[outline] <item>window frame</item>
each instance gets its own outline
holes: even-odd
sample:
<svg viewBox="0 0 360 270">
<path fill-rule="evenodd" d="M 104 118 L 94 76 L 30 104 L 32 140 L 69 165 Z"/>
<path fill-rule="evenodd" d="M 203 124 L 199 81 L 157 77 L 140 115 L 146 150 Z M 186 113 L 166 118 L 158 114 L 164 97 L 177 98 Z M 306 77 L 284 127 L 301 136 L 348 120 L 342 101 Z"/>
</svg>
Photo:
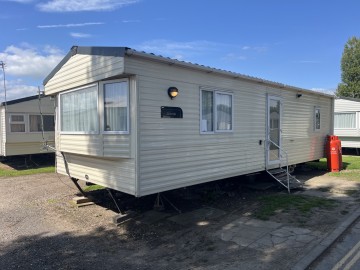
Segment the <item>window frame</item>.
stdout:
<svg viewBox="0 0 360 270">
<path fill-rule="evenodd" d="M 101 81 L 99 84 L 99 99 L 100 105 L 98 109 L 99 109 L 100 117 L 100 133 L 105 135 L 108 134 L 130 134 L 130 83 L 128 78 L 124 78 L 124 79 L 111 80 L 105 81 Z M 107 84 L 120 83 L 122 82 L 126 82 L 127 84 L 127 115 L 127 120 L 126 131 L 106 131 L 105 128 L 105 92 L 105 85 Z"/>
<path fill-rule="evenodd" d="M 27 133 L 27 127 L 26 118 L 26 114 L 24 113 L 13 113 L 9 114 L 9 132 L 11 133 L 22 134 Z M 11 125 L 14 124 L 23 124 L 24 126 L 24 131 L 12 131 L 11 129 Z M 14 115 L 18 116 L 22 116 L 23 117 L 23 121 L 12 121 L 12 116 L 14 116 Z"/>
<path fill-rule="evenodd" d="M 233 133 L 234 131 L 234 96 L 233 92 L 223 90 L 211 89 L 203 87 L 201 87 L 200 90 L 200 134 L 208 134 L 229 133 Z M 217 94 L 221 94 L 231 96 L 231 128 L 232 129 L 228 130 L 217 129 L 217 111 L 216 106 Z M 213 127 L 213 131 L 202 131 L 202 91 L 206 91 L 214 93 L 213 94 L 212 115 Z"/>
<path fill-rule="evenodd" d="M 316 106 L 314 108 L 314 131 L 317 132 L 321 130 L 321 111 L 320 107 Z M 320 115 L 319 122 L 319 128 L 317 128 L 317 120 L 316 116 L 318 110 L 319 112 L 319 117 Z"/>
<path fill-rule="evenodd" d="M 99 83 L 94 83 L 90 84 L 79 87 L 60 93 L 58 97 L 58 101 L 59 107 L 58 105 L 59 117 L 59 123 L 58 127 L 59 131 L 60 134 L 71 135 L 97 135 L 101 134 L 100 130 L 101 126 L 99 104 Z M 97 96 L 96 100 L 97 108 L 97 116 L 98 130 L 96 131 L 89 131 L 91 132 L 85 131 L 63 131 L 62 128 L 62 109 L 61 111 L 62 104 L 61 97 L 66 94 L 73 92 L 79 91 L 84 89 L 94 87 L 94 85 L 97 89 L 96 90 Z"/>
<path fill-rule="evenodd" d="M 55 115 L 51 114 L 45 114 L 33 113 L 29 113 L 28 116 L 28 132 L 32 134 L 37 133 L 42 133 L 41 129 L 40 131 L 31 131 L 31 123 L 30 116 L 41 116 L 39 117 L 48 116 L 52 116 L 54 121 L 54 130 L 52 131 L 45 131 L 44 129 L 44 133 L 48 133 L 55 132 Z"/>
<path fill-rule="evenodd" d="M 343 130 L 357 130 L 358 128 L 358 114 L 355 110 L 354 112 L 334 112 L 334 129 Z M 355 114 L 355 127 L 353 128 L 341 128 L 335 127 L 335 115 L 338 114 Z"/>
</svg>

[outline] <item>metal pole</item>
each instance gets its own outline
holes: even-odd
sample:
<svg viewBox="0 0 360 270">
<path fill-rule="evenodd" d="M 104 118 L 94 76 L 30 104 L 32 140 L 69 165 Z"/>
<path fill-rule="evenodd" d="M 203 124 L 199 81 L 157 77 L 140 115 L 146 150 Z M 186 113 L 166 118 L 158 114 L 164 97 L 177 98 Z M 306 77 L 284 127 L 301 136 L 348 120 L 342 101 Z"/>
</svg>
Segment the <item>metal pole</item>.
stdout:
<svg viewBox="0 0 360 270">
<path fill-rule="evenodd" d="M 0 66 L 2 67 L 3 73 L 3 82 L 4 92 L 5 112 L 7 108 L 7 103 L 6 88 L 6 82 L 5 67 L 5 63 L 2 61 L 0 61 Z"/>
</svg>

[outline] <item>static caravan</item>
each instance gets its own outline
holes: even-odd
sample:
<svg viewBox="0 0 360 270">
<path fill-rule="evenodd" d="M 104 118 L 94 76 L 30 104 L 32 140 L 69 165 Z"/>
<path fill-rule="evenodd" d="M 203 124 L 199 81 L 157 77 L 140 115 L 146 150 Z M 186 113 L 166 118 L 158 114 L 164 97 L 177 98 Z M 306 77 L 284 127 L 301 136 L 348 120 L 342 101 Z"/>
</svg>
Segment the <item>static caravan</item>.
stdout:
<svg viewBox="0 0 360 270">
<path fill-rule="evenodd" d="M 54 145 L 55 138 L 54 129 L 55 125 L 54 118 L 54 101 L 49 97 L 41 97 L 39 101 L 39 95 L 32 96 L 0 103 L 0 130 L 1 134 L 0 139 L 0 155 L 5 157 L 9 156 L 46 153 L 49 151 L 43 149 L 43 143 L 45 139 L 50 145 Z M 44 127 L 42 130 L 42 122 Z"/>
<path fill-rule="evenodd" d="M 56 126 L 57 172 L 78 179 L 95 183 L 136 196 L 141 196 L 215 180 L 293 165 L 324 157 L 325 137 L 333 132 L 333 118 L 334 100 L 332 96 L 230 72 L 154 55 L 123 47 L 74 47 L 44 81 L 45 95 L 56 97 Z"/>
<path fill-rule="evenodd" d="M 342 147 L 349 148 L 360 148 L 360 99 L 352 98 L 336 98 L 335 101 L 334 126 L 334 133 L 338 136 L 342 143 Z"/>
</svg>

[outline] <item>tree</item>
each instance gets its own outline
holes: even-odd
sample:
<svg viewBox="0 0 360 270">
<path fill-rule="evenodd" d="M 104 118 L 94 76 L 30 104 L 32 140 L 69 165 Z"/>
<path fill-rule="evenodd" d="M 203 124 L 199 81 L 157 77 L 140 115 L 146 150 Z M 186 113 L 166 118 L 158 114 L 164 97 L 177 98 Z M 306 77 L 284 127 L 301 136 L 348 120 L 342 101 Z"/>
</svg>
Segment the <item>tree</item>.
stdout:
<svg viewBox="0 0 360 270">
<path fill-rule="evenodd" d="M 345 45 L 341 61 L 341 72 L 342 72 L 341 76 L 342 82 L 338 86 L 336 93 L 337 96 L 347 97 L 360 98 L 360 39 L 355 37 L 351 37 Z"/>
</svg>

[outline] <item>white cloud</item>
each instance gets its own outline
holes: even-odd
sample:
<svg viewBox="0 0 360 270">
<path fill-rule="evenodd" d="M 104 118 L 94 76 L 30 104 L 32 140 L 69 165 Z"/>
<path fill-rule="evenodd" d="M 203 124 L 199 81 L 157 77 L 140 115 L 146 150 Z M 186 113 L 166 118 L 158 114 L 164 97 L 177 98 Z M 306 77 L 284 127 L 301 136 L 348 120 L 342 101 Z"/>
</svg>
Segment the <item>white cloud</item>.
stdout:
<svg viewBox="0 0 360 270">
<path fill-rule="evenodd" d="M 12 81 L 6 81 L 6 86 L 7 92 L 6 90 L 7 101 L 11 100 L 30 96 L 35 95 L 38 93 L 38 87 L 24 84 L 25 83 L 20 80 L 16 80 Z M 0 100 L 5 101 L 5 96 L 3 90 L 0 96 Z"/>
<path fill-rule="evenodd" d="M 45 3 L 41 3 L 36 6 L 40 9 L 39 10 L 47 12 L 69 12 L 90 11 L 108 11 L 123 7 L 123 6 L 137 3 L 140 0 L 88 0 L 84 1 L 78 0 L 52 0 Z"/>
<path fill-rule="evenodd" d="M 336 90 L 335 88 L 318 88 L 314 87 L 316 88 L 311 88 L 310 90 L 323 93 L 327 94 L 331 94 L 331 95 L 335 94 Z"/>
<path fill-rule="evenodd" d="M 142 21 L 138 20 L 124 20 L 121 22 L 126 23 L 139 23 Z"/>
<path fill-rule="evenodd" d="M 229 53 L 227 54 L 221 59 L 227 61 L 231 61 L 246 60 L 247 58 L 246 56 L 233 53 Z"/>
<path fill-rule="evenodd" d="M 102 25 L 105 23 L 101 22 L 88 22 L 86 23 L 73 23 L 65 24 L 47 25 L 39 25 L 36 27 L 42 29 L 47 28 L 63 28 L 80 27 L 96 25 Z"/>
<path fill-rule="evenodd" d="M 41 50 L 34 48 L 27 44 L 23 44 L 20 48 L 13 45 L 9 46 L 2 52 L 0 52 L 0 59 L 6 63 L 6 75 L 26 77 L 33 79 L 42 79 L 51 72 L 51 71 L 62 59 L 64 55 L 61 50 L 51 46 L 47 46 Z"/>
<path fill-rule="evenodd" d="M 221 45 L 216 43 L 207 41 L 200 41 L 180 42 L 158 39 L 160 40 L 154 40 L 145 42 L 140 45 L 134 46 L 135 49 L 147 52 L 178 59 L 182 59 L 190 57 L 197 54 L 205 54 L 211 51 L 217 51 Z"/>
<path fill-rule="evenodd" d="M 74 32 L 70 33 L 70 37 L 71 36 L 74 38 L 88 38 L 92 36 L 90 34 L 82 33 L 72 33 Z"/>
</svg>

